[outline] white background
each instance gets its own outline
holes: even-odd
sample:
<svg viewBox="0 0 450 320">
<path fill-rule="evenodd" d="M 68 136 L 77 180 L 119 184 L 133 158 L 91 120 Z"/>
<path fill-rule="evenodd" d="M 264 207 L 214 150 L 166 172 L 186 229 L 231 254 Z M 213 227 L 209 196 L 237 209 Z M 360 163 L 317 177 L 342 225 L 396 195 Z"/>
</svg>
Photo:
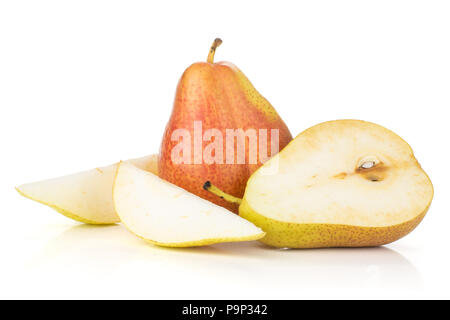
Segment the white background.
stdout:
<svg viewBox="0 0 450 320">
<path fill-rule="evenodd" d="M 450 40 L 450 3 L 446 1 L 163 1 L 16 1 L 0 1 L 0 105 L 1 155 L 0 298 L 361 298 L 450 298 L 449 211 L 449 174 Z M 411 144 L 418 159 L 433 181 L 436 196 L 423 223 L 410 235 L 388 246 L 370 249 L 282 250 L 269 249 L 255 242 L 240 244 L 224 244 L 192 249 L 165 249 L 146 244 L 120 226 L 100 227 L 85 226 L 64 217 L 49 208 L 20 197 L 14 190 L 15 185 L 66 174 L 156 152 L 171 109 L 177 82 L 183 71 L 193 62 L 205 60 L 212 40 L 219 35 L 225 41 L 216 53 L 216 60 L 228 60 L 240 67 L 258 89 L 274 106 L 295 135 L 318 122 L 342 118 L 358 118 L 378 123 L 396 132 Z"/>
</svg>

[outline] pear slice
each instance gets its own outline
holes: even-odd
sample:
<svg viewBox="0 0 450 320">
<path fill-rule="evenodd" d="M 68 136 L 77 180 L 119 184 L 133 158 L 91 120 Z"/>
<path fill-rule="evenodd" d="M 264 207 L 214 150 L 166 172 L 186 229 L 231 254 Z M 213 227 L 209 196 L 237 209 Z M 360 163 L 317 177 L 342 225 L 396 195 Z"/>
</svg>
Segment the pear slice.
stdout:
<svg viewBox="0 0 450 320">
<path fill-rule="evenodd" d="M 247 184 L 245 194 L 239 209 L 240 215 L 263 229 L 268 234 L 261 241 L 272 246 L 297 248 L 378 246 L 392 242 L 408 234 L 420 223 L 430 206 L 433 196 L 432 183 L 417 161 L 409 145 L 397 135 L 384 127 L 372 123 L 356 120 L 338 120 L 319 124 L 301 133 L 286 147 L 252 175 Z"/>
<path fill-rule="evenodd" d="M 120 163 L 113 188 L 113 198 L 115 209 L 123 224 L 133 233 L 139 237 L 153 244 L 170 247 L 188 247 L 206 245 L 222 242 L 229 242 L 255 240 L 264 236 L 264 232 L 250 222 L 225 209 L 199 197 L 158 177 L 152 173 L 140 169 L 128 163 Z"/>
<path fill-rule="evenodd" d="M 49 206 L 64 215 L 75 220 L 85 223 L 92 224 L 112 224 L 120 221 L 114 210 L 112 199 L 112 188 L 117 167 L 117 163 L 112 165 L 107 166 L 52 179 L 22 185 L 16 188 L 19 193 L 28 198 Z M 128 162 L 132 163 L 140 168 L 157 174 L 157 168 L 158 156 L 157 154 L 144 157 L 128 160 Z"/>
</svg>

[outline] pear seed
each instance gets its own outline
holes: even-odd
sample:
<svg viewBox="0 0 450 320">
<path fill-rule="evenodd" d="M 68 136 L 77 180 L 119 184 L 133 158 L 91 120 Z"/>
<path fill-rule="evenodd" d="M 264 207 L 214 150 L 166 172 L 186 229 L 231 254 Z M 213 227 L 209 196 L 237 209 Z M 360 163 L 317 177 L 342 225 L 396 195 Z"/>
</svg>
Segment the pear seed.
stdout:
<svg viewBox="0 0 450 320">
<path fill-rule="evenodd" d="M 361 166 L 361 168 L 365 169 L 369 169 L 373 167 L 375 164 L 375 162 L 373 161 L 368 161 L 364 162 Z"/>
<path fill-rule="evenodd" d="M 357 168 L 360 169 L 364 170 L 365 169 L 370 169 L 376 166 L 382 162 L 376 157 L 374 156 L 364 156 L 358 163 L 358 164 Z"/>
</svg>

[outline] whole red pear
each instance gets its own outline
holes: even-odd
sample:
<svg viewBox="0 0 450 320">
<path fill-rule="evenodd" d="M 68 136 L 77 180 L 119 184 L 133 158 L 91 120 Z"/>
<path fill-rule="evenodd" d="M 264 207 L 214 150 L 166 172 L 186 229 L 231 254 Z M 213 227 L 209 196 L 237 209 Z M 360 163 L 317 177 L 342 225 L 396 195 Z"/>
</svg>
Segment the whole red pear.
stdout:
<svg viewBox="0 0 450 320">
<path fill-rule="evenodd" d="M 160 177 L 201 197 L 237 213 L 238 206 L 223 200 L 203 189 L 203 184 L 208 180 L 228 194 L 242 198 L 248 177 L 272 155 L 271 150 L 277 152 L 285 147 L 292 139 L 291 133 L 271 104 L 257 91 L 243 73 L 235 66 L 228 62 L 213 63 L 215 49 L 223 42 L 219 39 L 215 39 L 206 62 L 195 63 L 186 69 L 178 84 L 172 114 L 166 127 L 161 146 L 159 161 L 159 173 Z"/>
</svg>

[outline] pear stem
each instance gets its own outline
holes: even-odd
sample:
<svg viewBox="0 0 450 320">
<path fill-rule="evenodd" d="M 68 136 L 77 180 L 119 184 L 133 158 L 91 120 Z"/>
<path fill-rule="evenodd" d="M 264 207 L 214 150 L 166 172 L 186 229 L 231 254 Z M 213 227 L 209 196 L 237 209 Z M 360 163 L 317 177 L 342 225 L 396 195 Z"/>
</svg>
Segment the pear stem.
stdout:
<svg viewBox="0 0 450 320">
<path fill-rule="evenodd" d="M 208 191 L 231 203 L 234 203 L 239 205 L 242 203 L 242 199 L 238 198 L 224 192 L 218 188 L 216 186 L 212 185 L 210 181 L 206 181 L 203 186 L 203 190 L 204 189 Z"/>
<path fill-rule="evenodd" d="M 214 57 L 216 49 L 221 45 L 222 41 L 220 38 L 216 38 L 211 46 L 207 59 L 207 62 L 210 63 L 214 63 Z"/>
</svg>

